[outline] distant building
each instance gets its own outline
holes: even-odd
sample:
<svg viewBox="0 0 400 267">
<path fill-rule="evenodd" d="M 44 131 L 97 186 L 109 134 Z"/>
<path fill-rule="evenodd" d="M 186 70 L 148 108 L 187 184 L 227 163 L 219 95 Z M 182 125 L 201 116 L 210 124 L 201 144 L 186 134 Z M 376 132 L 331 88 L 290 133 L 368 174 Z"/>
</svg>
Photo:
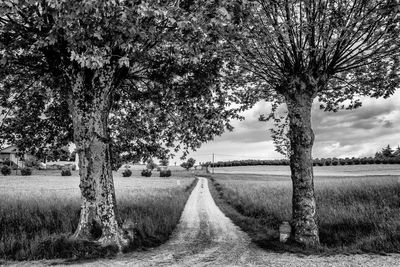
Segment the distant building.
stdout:
<svg viewBox="0 0 400 267">
<path fill-rule="evenodd" d="M 0 161 L 1 163 L 6 162 L 12 162 L 16 164 L 20 167 L 23 167 L 25 159 L 32 157 L 27 155 L 26 154 L 20 157 L 17 155 L 19 151 L 18 150 L 17 146 L 12 145 L 4 148 L 0 150 Z"/>
</svg>

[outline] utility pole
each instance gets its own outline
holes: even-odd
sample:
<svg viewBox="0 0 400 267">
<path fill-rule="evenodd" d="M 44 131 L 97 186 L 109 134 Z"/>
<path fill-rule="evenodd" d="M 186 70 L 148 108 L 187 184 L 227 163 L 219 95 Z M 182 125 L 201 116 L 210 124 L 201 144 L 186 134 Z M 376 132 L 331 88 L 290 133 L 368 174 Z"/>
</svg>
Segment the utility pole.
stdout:
<svg viewBox="0 0 400 267">
<path fill-rule="evenodd" d="M 214 174 L 214 161 L 215 155 L 213 152 L 212 157 L 212 174 Z"/>
</svg>

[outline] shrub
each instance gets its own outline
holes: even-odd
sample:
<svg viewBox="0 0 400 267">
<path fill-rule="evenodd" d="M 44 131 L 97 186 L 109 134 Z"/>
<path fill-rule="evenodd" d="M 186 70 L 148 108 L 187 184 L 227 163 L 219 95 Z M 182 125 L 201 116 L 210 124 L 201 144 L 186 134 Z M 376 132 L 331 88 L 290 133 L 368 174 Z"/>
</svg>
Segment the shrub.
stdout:
<svg viewBox="0 0 400 267">
<path fill-rule="evenodd" d="M 11 173 L 11 168 L 5 165 L 3 167 L 2 165 L 1 172 L 4 176 L 12 174 Z"/>
<path fill-rule="evenodd" d="M 24 176 L 28 176 L 32 174 L 32 172 L 31 168 L 27 167 L 23 168 L 21 170 L 21 175 Z"/>
<path fill-rule="evenodd" d="M 353 160 L 349 158 L 345 158 L 346 164 L 349 165 L 354 165 L 354 164 Z"/>
<path fill-rule="evenodd" d="M 5 159 L 7 160 L 3 161 L 3 165 L 5 165 L 9 167 L 13 170 L 14 170 L 18 169 L 18 165 L 12 161 L 9 160 L 9 159 Z"/>
<path fill-rule="evenodd" d="M 125 177 L 130 177 L 132 175 L 132 171 L 130 169 L 126 169 L 122 172 L 122 176 Z"/>
<path fill-rule="evenodd" d="M 142 170 L 141 175 L 145 177 L 150 177 L 152 174 L 151 170 L 147 169 L 143 169 L 145 170 Z"/>
<path fill-rule="evenodd" d="M 71 176 L 71 170 L 68 168 L 64 169 L 61 171 L 61 176 Z"/>
<path fill-rule="evenodd" d="M 170 177 L 171 175 L 171 170 L 161 170 L 160 173 L 160 177 Z"/>
</svg>

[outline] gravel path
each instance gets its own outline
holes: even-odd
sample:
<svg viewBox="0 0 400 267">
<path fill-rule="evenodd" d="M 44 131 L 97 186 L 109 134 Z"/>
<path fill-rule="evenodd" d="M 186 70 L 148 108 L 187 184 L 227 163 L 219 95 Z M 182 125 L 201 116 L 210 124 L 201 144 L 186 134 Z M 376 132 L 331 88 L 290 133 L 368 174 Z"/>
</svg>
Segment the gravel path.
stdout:
<svg viewBox="0 0 400 267">
<path fill-rule="evenodd" d="M 272 253 L 260 249 L 250 242 L 250 238 L 227 218 L 216 205 L 211 196 L 206 178 L 200 178 L 187 202 L 179 224 L 168 242 L 161 246 L 150 251 L 125 254 L 113 259 L 104 259 L 91 262 L 82 262 L 78 266 L 302 266 L 372 266 L 376 267 L 387 266 L 400 266 L 400 255 L 396 254 L 388 256 L 368 255 L 339 255 L 326 257 L 318 256 L 301 256 L 285 253 Z M 33 262 L 19 263 L 26 266 L 56 264 L 56 262 Z M 63 261 L 57 263 L 63 265 Z"/>
</svg>

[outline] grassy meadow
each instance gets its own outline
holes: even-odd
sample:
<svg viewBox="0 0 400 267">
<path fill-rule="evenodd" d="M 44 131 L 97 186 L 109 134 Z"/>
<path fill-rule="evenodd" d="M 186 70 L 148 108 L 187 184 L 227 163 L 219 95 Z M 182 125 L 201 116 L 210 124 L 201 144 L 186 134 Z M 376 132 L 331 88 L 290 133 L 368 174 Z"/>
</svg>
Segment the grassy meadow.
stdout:
<svg viewBox="0 0 400 267">
<path fill-rule="evenodd" d="M 225 214 L 251 236 L 254 242 L 263 248 L 279 251 L 303 252 L 310 253 L 357 253 L 362 252 L 381 253 L 400 252 L 400 176 L 362 176 L 358 177 L 350 176 L 346 177 L 320 176 L 315 178 L 315 189 L 317 204 L 317 218 L 320 230 L 321 247 L 315 250 L 307 250 L 297 246 L 293 241 L 286 244 L 280 243 L 278 229 L 282 221 L 291 221 L 291 202 L 292 188 L 290 176 L 246 174 L 214 174 L 211 179 L 214 185 L 212 192 L 214 198 Z"/>
<path fill-rule="evenodd" d="M 400 176 L 400 164 L 366 164 L 364 165 L 355 165 L 321 166 L 313 166 L 314 176 L 360 176 L 395 175 Z M 215 173 L 240 174 L 242 173 L 255 174 L 282 175 L 285 176 L 290 175 L 290 167 L 286 165 L 256 165 L 252 166 L 239 166 L 219 167 L 214 169 Z"/>
<path fill-rule="evenodd" d="M 112 255 L 116 252 L 114 248 L 103 248 L 94 243 L 79 241 L 72 241 L 68 238 L 76 228 L 79 220 L 80 202 L 79 180 L 78 173 L 74 172 L 72 176 L 61 176 L 59 171 L 35 171 L 32 176 L 0 176 L 0 260 L 24 260 L 50 258 L 69 258 L 96 257 Z M 172 177 L 166 178 L 155 177 L 145 178 L 138 176 L 135 172 L 133 177 L 122 177 L 121 171 L 114 173 L 114 177 L 120 222 L 131 220 L 135 223 L 134 231 L 135 239 L 127 250 L 138 250 L 159 245 L 167 240 L 178 222 L 187 199 L 195 182 L 193 175 L 187 172 L 175 172 Z M 154 176 L 159 173 L 155 172 Z"/>
</svg>

